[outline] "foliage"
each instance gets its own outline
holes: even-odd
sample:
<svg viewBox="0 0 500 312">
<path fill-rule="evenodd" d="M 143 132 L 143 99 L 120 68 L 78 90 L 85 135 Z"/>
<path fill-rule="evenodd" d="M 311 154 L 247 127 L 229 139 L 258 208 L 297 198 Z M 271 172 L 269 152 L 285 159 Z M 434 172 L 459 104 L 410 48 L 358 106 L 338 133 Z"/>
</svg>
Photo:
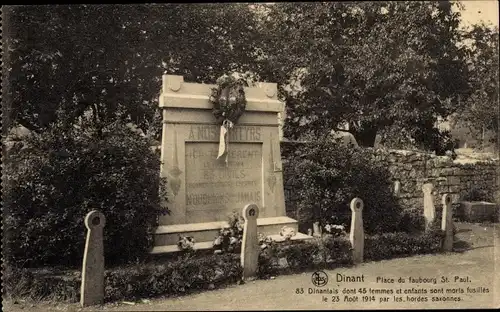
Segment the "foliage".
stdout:
<svg viewBox="0 0 500 312">
<path fill-rule="evenodd" d="M 451 9 L 456 4 L 449 1 L 430 2 L 414 1 L 371 2 L 277 3 L 266 7 L 268 17 L 265 21 L 265 51 L 270 55 L 268 59 L 271 75 L 280 82 L 293 82 L 292 90 L 280 90 L 287 105 L 285 131 L 285 136 L 291 139 L 298 139 L 306 133 L 323 136 L 337 129 L 339 125 L 349 123 L 349 130 L 361 146 L 373 146 L 377 132 L 393 126 L 406 129 L 416 140 L 425 139 L 418 132 L 439 132 L 434 126 L 438 116 L 445 117 L 457 110 L 457 99 L 467 97 L 469 90 L 465 49 L 456 45 L 462 39 L 459 31 L 460 13 Z"/>
<path fill-rule="evenodd" d="M 14 299 L 22 298 L 34 300 L 53 300 L 59 302 L 75 302 L 79 301 L 81 282 L 79 276 L 80 272 L 69 272 L 54 270 L 48 270 L 48 272 L 33 272 L 32 270 L 22 269 L 12 266 L 6 266 L 4 271 L 2 280 L 3 284 L 3 296 L 8 296 Z"/>
<path fill-rule="evenodd" d="M 442 234 L 440 231 L 433 230 L 420 235 L 412 235 L 404 232 L 394 233 L 386 233 L 365 237 L 365 244 L 364 259 L 374 261 L 390 259 L 397 257 L 402 257 L 420 254 L 436 253 L 441 250 Z"/>
<path fill-rule="evenodd" d="M 213 245 L 214 250 L 220 252 L 240 252 L 241 250 L 242 241 L 244 226 L 244 219 L 238 212 L 234 211 L 228 218 L 229 227 L 221 229 L 218 236 L 215 239 Z"/>
<path fill-rule="evenodd" d="M 400 219 L 398 228 L 403 231 L 410 233 L 416 233 L 421 232 L 425 230 L 425 218 L 422 209 L 416 208 L 407 209 L 403 210 L 402 214 Z"/>
<path fill-rule="evenodd" d="M 467 201 L 482 201 L 493 202 L 494 200 L 494 191 L 489 183 L 481 182 L 483 183 L 479 182 L 476 184 L 470 189 L 466 192 L 462 198 L 462 200 Z"/>
<path fill-rule="evenodd" d="M 474 90 L 472 96 L 467 99 L 465 104 L 456 116 L 459 121 L 469 128 L 472 136 L 480 138 L 484 136 L 484 131 L 490 131 L 497 134 L 499 130 L 498 117 L 498 98 L 499 94 L 498 77 L 498 66 L 499 52 L 498 39 L 499 35 L 498 31 L 498 27 L 493 28 L 491 25 L 479 24 L 471 27 L 466 33 L 467 43 L 471 46 L 468 50 L 468 58 L 470 70 L 470 81 Z M 497 139 L 493 136 L 493 140 Z"/>
<path fill-rule="evenodd" d="M 221 125 L 230 121 L 230 127 L 235 124 L 244 112 L 246 105 L 246 101 L 244 89 L 246 82 L 243 78 L 237 79 L 232 75 L 225 74 L 217 79 L 217 87 L 212 88 L 209 100 L 213 106 L 213 115 Z"/>
<path fill-rule="evenodd" d="M 161 126 L 159 122 L 158 101 L 162 74 L 184 75 L 186 81 L 212 83 L 225 72 L 245 72 L 258 65 L 255 57 L 257 48 L 256 21 L 249 5 L 242 3 L 228 4 L 170 4 L 102 5 L 12 6 L 5 8 L 3 35 L 5 39 L 5 65 L 9 70 L 5 79 L 9 83 L 4 90 L 6 107 L 4 113 L 11 116 L 13 125 L 20 124 L 31 130 L 40 131 L 57 120 L 57 109 L 64 110 L 64 121 L 70 124 L 86 111 L 91 110 L 104 124 L 118 119 L 132 122 L 137 125 L 146 133 L 156 137 L 160 135 Z"/>
<path fill-rule="evenodd" d="M 206 289 L 228 283 L 234 283 L 241 279 L 242 271 L 238 255 L 228 254 L 220 256 L 215 255 L 203 257 L 183 259 L 163 264 L 149 265 L 137 265 L 116 270 L 106 272 L 105 283 L 107 300 L 138 299 L 163 295 L 186 294 L 195 290 Z"/>
<path fill-rule="evenodd" d="M 324 228 L 325 233 L 332 235 L 335 237 L 338 237 L 347 236 L 347 232 L 345 230 L 345 226 L 343 225 L 333 225 L 327 222 Z"/>
<path fill-rule="evenodd" d="M 242 272 L 239 254 L 210 255 L 196 256 L 196 252 L 166 263 L 162 262 L 141 263 L 105 270 L 105 301 L 132 300 L 161 296 L 187 294 L 197 290 L 214 289 L 223 285 L 235 283 L 241 280 Z M 282 273 L 302 271 L 306 269 L 327 269 L 352 265 L 351 243 L 345 238 L 328 235 L 319 240 L 298 242 L 272 243 L 259 254 L 258 277 L 263 278 Z M 29 296 L 41 299 L 53 298 L 57 300 L 75 302 L 79 299 L 81 278 L 79 272 L 50 270 L 44 274 L 7 266 L 4 276 L 4 294 L 16 298 Z M 378 260 L 424 253 L 440 252 L 442 233 L 438 230 L 432 230 L 422 235 L 414 236 L 404 233 L 388 233 L 367 237 L 365 241 L 365 260 Z M 286 267 L 280 266 L 280 259 L 286 259 Z"/>
<path fill-rule="evenodd" d="M 48 265 L 80 266 L 84 248 L 86 231 L 83 220 L 88 212 L 95 209 L 101 211 L 107 219 L 104 231 L 104 248 L 107 265 L 134 260 L 144 254 L 152 245 L 152 232 L 158 216 L 166 212 L 160 205 L 160 185 L 164 190 L 164 181 L 159 178 L 159 156 L 152 152 L 148 141 L 125 126 L 114 124 L 98 129 L 82 121 L 81 126 L 66 127 L 56 124 L 40 134 L 34 133 L 9 151 L 4 168 L 4 233 L 7 260 L 29 267 Z"/>
<path fill-rule="evenodd" d="M 328 235 L 319 240 L 297 242 L 275 243 L 271 243 L 268 248 L 262 250 L 259 256 L 259 261 L 258 274 L 262 279 L 282 272 L 298 272 L 308 269 L 319 268 L 323 269 L 327 268 L 331 269 L 336 267 L 350 265 L 352 264 L 351 245 L 349 241 L 344 237 L 336 237 Z M 286 267 L 279 265 L 279 259 L 286 259 Z"/>
<path fill-rule="evenodd" d="M 299 211 L 299 222 L 319 221 L 322 226 L 328 223 L 350 225 L 351 213 L 349 206 L 351 200 L 358 196 L 366 203 L 363 212 L 366 233 L 390 232 L 396 230 L 401 210 L 392 191 L 392 182 L 389 171 L 380 163 L 374 160 L 370 151 L 359 148 L 354 148 L 343 146 L 331 141 L 322 141 L 305 144 L 297 144 L 295 150 L 288 148 L 288 154 L 284 155 L 287 162 L 284 175 L 294 181 L 294 189 L 296 193 L 296 206 Z"/>
<path fill-rule="evenodd" d="M 194 250 L 195 240 L 193 237 L 189 236 L 179 236 L 179 239 L 177 245 L 179 249 L 183 251 L 190 252 Z"/>
<path fill-rule="evenodd" d="M 113 268 L 105 271 L 105 301 L 133 300 L 164 295 L 173 295 L 186 294 L 199 289 L 212 289 L 228 283 L 234 283 L 241 279 L 242 272 L 238 255 L 228 254 L 229 255 L 217 256 L 193 257 L 183 258 L 167 263 L 144 263 Z M 4 290 L 10 297 L 19 298 L 53 299 L 59 301 L 77 302 L 80 296 L 81 274 L 77 272 L 60 272 L 56 270 L 50 270 L 45 274 L 25 269 L 17 269 L 13 267 L 6 271 L 4 280 L 5 284 Z"/>
</svg>

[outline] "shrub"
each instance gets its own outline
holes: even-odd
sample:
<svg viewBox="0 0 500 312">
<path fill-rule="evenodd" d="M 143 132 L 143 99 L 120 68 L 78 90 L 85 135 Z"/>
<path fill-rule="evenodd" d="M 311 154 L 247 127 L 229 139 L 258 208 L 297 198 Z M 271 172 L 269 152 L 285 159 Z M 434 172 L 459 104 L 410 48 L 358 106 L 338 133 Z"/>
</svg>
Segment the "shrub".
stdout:
<svg viewBox="0 0 500 312">
<path fill-rule="evenodd" d="M 182 259 L 164 264 L 146 265 L 143 264 L 107 271 L 105 276 L 106 300 L 110 301 L 127 299 L 132 300 L 163 295 L 186 294 L 195 290 L 208 289 L 225 284 L 234 283 L 242 278 L 242 269 L 240 265 L 239 255 L 231 254 L 225 254 L 220 256 L 216 255 L 194 258 Z"/>
<path fill-rule="evenodd" d="M 199 289 L 212 289 L 225 284 L 234 283 L 241 279 L 242 271 L 238 255 L 232 254 L 227 254 L 220 256 L 212 256 L 183 258 L 167 263 L 144 263 L 117 267 L 105 271 L 105 301 L 134 300 L 164 295 L 186 294 Z M 4 273 L 4 294 L 14 298 L 26 298 L 74 302 L 78 301 L 80 296 L 81 276 L 78 271 L 70 272 L 59 272 L 55 270 L 51 270 L 45 274 L 41 274 L 33 270 L 10 267 Z"/>
<path fill-rule="evenodd" d="M 336 237 L 329 235 L 320 240 L 302 241 L 304 242 L 273 243 L 266 249 L 262 251 L 259 257 L 259 267 L 258 274 L 261 278 L 278 273 L 283 270 L 294 272 L 317 268 L 330 268 L 343 265 L 347 265 L 352 263 L 351 246 L 349 241 L 342 237 Z M 279 259 L 286 259 L 287 267 L 280 267 L 279 263 Z"/>
<path fill-rule="evenodd" d="M 3 296 L 9 296 L 14 299 L 23 298 L 34 300 L 52 300 L 60 302 L 78 302 L 80 294 L 81 279 L 79 272 L 70 272 L 75 274 L 62 273 L 52 269 L 48 272 L 34 272 L 30 270 L 17 268 L 9 265 L 3 272 Z"/>
<path fill-rule="evenodd" d="M 464 195 L 462 199 L 465 201 L 482 201 L 493 202 L 495 198 L 495 191 L 492 187 L 490 183 L 488 183 L 477 181 L 474 187 L 473 187 L 467 191 Z"/>
<path fill-rule="evenodd" d="M 195 251 L 166 263 L 143 263 L 112 268 L 105 271 L 105 301 L 130 300 L 161 296 L 187 294 L 197 290 L 213 289 L 240 281 L 242 276 L 242 269 L 240 263 L 240 254 L 207 255 Z M 305 241 L 301 242 L 273 243 L 259 254 L 258 277 L 264 278 L 281 273 L 301 271 L 307 269 L 328 269 L 352 264 L 352 255 L 350 242 L 346 238 L 328 235 L 319 240 Z M 80 295 L 81 276 L 78 271 L 68 271 L 60 272 L 56 270 L 44 274 L 34 273 L 30 270 L 7 267 L 3 279 L 3 294 L 14 298 L 27 297 L 42 299 L 51 298 L 60 301 L 76 302 Z M 442 232 L 433 226 L 427 233 L 417 236 L 412 236 L 406 233 L 388 233 L 367 237 L 365 241 L 365 261 L 387 259 L 418 254 L 440 252 L 441 246 Z M 279 267 L 279 258 L 285 258 L 289 267 Z"/>
<path fill-rule="evenodd" d="M 112 124 L 96 132 L 91 126 L 84 130 L 75 128 L 65 129 L 55 126 L 40 134 L 34 133 L 23 142 L 24 147 L 11 149 L 5 167 L 4 201 L 5 211 L 4 235 L 7 260 L 29 267 L 49 265 L 81 266 L 85 240 L 84 216 L 91 210 L 98 209 L 106 216 L 106 225 L 104 229 L 104 248 L 107 265 L 136 260 L 146 253 L 152 245 L 152 231 L 158 215 L 162 213 L 159 200 L 159 157 L 152 152 L 147 140 L 121 124 Z"/>
<path fill-rule="evenodd" d="M 348 265 L 352 264 L 352 258 L 351 245 L 350 241 L 345 238 L 342 238 L 330 236 L 326 236 L 323 240 L 323 244 L 327 252 L 327 256 L 326 261 L 328 265 L 336 265 L 334 266 L 343 265 Z"/>
<path fill-rule="evenodd" d="M 402 212 L 399 223 L 398 228 L 399 229 L 409 233 L 416 233 L 421 232 L 425 230 L 425 218 L 422 209 L 414 208 L 411 209 L 407 209 Z"/>
<path fill-rule="evenodd" d="M 423 234 L 419 235 L 412 235 L 404 232 L 394 233 L 385 233 L 372 236 L 367 236 L 365 239 L 365 244 L 364 257 L 366 261 L 375 261 L 399 257 L 403 257 L 420 254 L 438 253 L 441 249 L 442 235 L 441 231 L 434 228 Z"/>
<path fill-rule="evenodd" d="M 299 222 L 308 223 L 319 221 L 323 226 L 327 223 L 350 225 L 351 213 L 349 206 L 351 200 L 357 196 L 366 202 L 363 212 L 365 229 L 366 233 L 376 233 L 396 231 L 401 210 L 392 190 L 392 182 L 389 171 L 381 163 L 376 161 L 369 150 L 345 146 L 331 142 L 317 142 L 304 144 L 296 144 L 294 148 L 288 147 L 284 149 L 285 167 L 285 177 L 294 182 L 295 201 L 300 215 Z"/>
</svg>

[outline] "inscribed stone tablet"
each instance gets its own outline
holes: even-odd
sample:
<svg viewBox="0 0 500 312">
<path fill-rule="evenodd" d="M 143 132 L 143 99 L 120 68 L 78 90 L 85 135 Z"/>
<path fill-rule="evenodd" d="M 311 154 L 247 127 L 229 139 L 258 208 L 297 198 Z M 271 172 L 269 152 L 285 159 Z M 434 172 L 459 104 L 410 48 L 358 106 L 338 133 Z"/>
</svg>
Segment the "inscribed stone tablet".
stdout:
<svg viewBox="0 0 500 312">
<path fill-rule="evenodd" d="M 235 210 L 239 211 L 242 206 L 251 203 L 262 204 L 262 143 L 230 143 L 227 167 L 224 156 L 217 160 L 218 148 L 218 142 L 186 142 L 185 148 L 186 154 L 186 215 L 190 222 L 205 222 L 226 220 L 228 215 Z"/>
</svg>

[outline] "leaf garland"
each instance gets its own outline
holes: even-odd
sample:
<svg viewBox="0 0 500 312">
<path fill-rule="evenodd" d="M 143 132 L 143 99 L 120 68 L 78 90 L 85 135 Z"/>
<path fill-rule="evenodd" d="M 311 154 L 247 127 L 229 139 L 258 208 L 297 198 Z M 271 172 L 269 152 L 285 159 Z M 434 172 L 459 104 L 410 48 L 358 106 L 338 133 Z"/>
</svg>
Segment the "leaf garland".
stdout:
<svg viewBox="0 0 500 312">
<path fill-rule="evenodd" d="M 231 75 L 225 74 L 216 80 L 217 87 L 211 89 L 212 92 L 209 98 L 210 103 L 213 105 L 213 112 L 218 124 L 222 125 L 228 121 L 232 124 L 236 124 L 238 120 L 244 112 L 247 104 L 244 90 L 244 86 L 246 86 L 246 82 L 242 79 L 238 79 Z"/>
</svg>

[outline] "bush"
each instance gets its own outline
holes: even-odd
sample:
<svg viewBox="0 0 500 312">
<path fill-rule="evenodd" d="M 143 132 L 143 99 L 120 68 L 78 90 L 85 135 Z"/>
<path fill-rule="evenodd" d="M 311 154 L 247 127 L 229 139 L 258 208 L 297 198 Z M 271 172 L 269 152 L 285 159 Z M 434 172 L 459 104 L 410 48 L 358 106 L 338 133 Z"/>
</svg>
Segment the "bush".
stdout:
<svg viewBox="0 0 500 312">
<path fill-rule="evenodd" d="M 97 131 L 90 127 L 85 130 L 75 128 L 65 129 L 55 126 L 40 134 L 34 133 L 23 142 L 24 146 L 12 148 L 9 152 L 5 168 L 4 200 L 5 210 L 4 236 L 7 260 L 28 267 L 48 265 L 80 266 L 83 255 L 86 229 L 83 222 L 86 214 L 93 209 L 99 210 L 106 216 L 106 225 L 104 229 L 104 248 L 107 265 L 136 260 L 146 253 L 152 245 L 152 232 L 158 215 L 162 213 L 159 200 L 159 157 L 153 153 L 146 139 L 121 124 L 113 124 Z"/>
<path fill-rule="evenodd" d="M 296 144 L 294 148 L 288 147 L 284 148 L 285 167 L 285 177 L 294 182 L 295 201 L 299 214 L 298 218 L 301 223 L 311 223 L 318 220 L 323 226 L 327 223 L 350 225 L 351 213 L 349 206 L 351 200 L 356 197 L 361 198 L 365 204 L 363 212 L 365 231 L 371 233 L 391 232 L 397 230 L 401 209 L 392 191 L 392 181 L 389 171 L 381 163 L 376 161 L 369 150 L 345 146 L 331 142 L 314 142 L 316 143 Z"/>
<path fill-rule="evenodd" d="M 213 289 L 240 281 L 242 276 L 239 254 L 208 255 L 195 251 L 167 263 L 142 263 L 105 270 L 105 301 L 132 300 L 161 296 L 187 294 L 197 290 Z M 352 265 L 351 243 L 345 238 L 328 235 L 319 240 L 281 243 L 272 243 L 259 254 L 258 277 L 264 278 L 281 273 L 302 271 L 306 269 L 331 269 L 336 267 Z M 27 269 L 18 269 L 14 267 L 6 267 L 3 279 L 3 294 L 13 298 L 28 297 L 39 299 L 51 298 L 60 301 L 77 302 L 80 295 L 81 276 L 79 271 L 62 271 L 53 270 L 45 274 L 35 273 Z M 365 261 L 387 259 L 418 254 L 440 252 L 441 246 L 442 232 L 436 228 L 437 224 L 423 235 L 413 236 L 403 233 L 389 233 L 367 237 L 365 241 Z M 280 266 L 279 259 L 286 259 L 287 267 Z"/>
<path fill-rule="evenodd" d="M 51 270 L 47 272 L 40 272 L 8 266 L 3 272 L 3 296 L 9 296 L 13 299 L 24 298 L 31 300 L 52 300 L 60 302 L 75 302 L 79 301 L 81 283 L 80 272 L 63 273 L 56 270 Z"/>
<path fill-rule="evenodd" d="M 110 301 L 127 299 L 132 300 L 163 295 L 186 294 L 195 290 L 210 289 L 229 283 L 234 283 L 241 279 L 242 273 L 242 269 L 240 264 L 239 255 L 231 254 L 226 254 L 219 256 L 213 255 L 204 257 L 181 259 L 166 264 L 146 265 L 137 265 L 106 272 L 105 280 L 106 294 L 106 300 Z"/>
<path fill-rule="evenodd" d="M 240 264 L 239 255 L 231 254 L 227 255 L 184 258 L 167 263 L 144 263 L 113 268 L 105 271 L 105 301 L 134 300 L 164 295 L 188 294 L 193 291 L 203 289 L 212 289 L 225 284 L 234 283 L 242 278 L 242 270 Z M 80 272 L 60 272 L 56 270 L 51 270 L 43 275 L 39 271 L 9 267 L 4 273 L 4 294 L 14 298 L 28 298 L 40 300 L 50 300 L 72 302 L 77 302 L 80 296 L 81 276 Z"/>
<path fill-rule="evenodd" d="M 420 235 L 412 235 L 404 232 L 394 233 L 385 233 L 372 236 L 367 236 L 365 239 L 365 248 L 364 255 L 365 261 L 375 261 L 400 257 L 405 257 L 413 255 L 435 253 L 440 252 L 441 248 L 441 244 L 443 236 L 441 231 L 433 227 L 432 230 Z"/>
<path fill-rule="evenodd" d="M 296 272 L 316 268 L 331 268 L 339 266 L 352 264 L 351 246 L 349 241 L 342 237 L 335 237 L 329 235 L 320 240 L 302 241 L 304 242 L 273 243 L 267 248 L 260 253 L 259 260 L 259 266 L 258 275 L 262 278 L 277 274 L 282 271 Z M 287 264 L 286 268 L 279 265 L 279 259 L 285 259 Z"/>
<path fill-rule="evenodd" d="M 413 208 L 411 209 L 407 209 L 402 212 L 399 223 L 398 229 L 403 230 L 408 233 L 416 233 L 421 232 L 425 230 L 425 223 L 426 221 L 422 209 Z"/>
<path fill-rule="evenodd" d="M 495 198 L 495 194 L 496 190 L 491 186 L 491 183 L 488 183 L 480 181 L 476 181 L 474 186 L 465 193 L 462 199 L 464 201 L 481 201 L 494 202 Z"/>
</svg>

